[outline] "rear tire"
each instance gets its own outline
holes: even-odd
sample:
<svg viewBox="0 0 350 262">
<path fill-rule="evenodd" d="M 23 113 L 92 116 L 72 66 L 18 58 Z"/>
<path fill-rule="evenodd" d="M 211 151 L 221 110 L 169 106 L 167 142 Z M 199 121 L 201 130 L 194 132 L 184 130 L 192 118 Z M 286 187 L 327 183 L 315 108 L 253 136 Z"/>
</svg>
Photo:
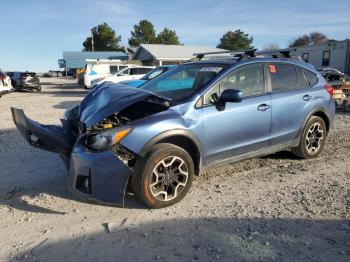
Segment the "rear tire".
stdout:
<svg viewBox="0 0 350 262">
<path fill-rule="evenodd" d="M 325 123 L 323 119 L 317 116 L 312 116 L 308 121 L 305 127 L 304 127 L 302 135 L 298 146 L 292 149 L 293 154 L 301 158 L 310 159 L 318 157 L 322 151 L 325 144 L 326 139 L 327 135 L 327 129 Z"/>
<path fill-rule="evenodd" d="M 194 165 L 191 157 L 188 152 L 181 148 L 172 144 L 163 143 L 156 145 L 148 152 L 144 158 L 137 161 L 135 165 L 134 173 L 131 179 L 133 190 L 136 196 L 150 208 L 161 208 L 170 206 L 182 200 L 188 192 L 192 184 L 194 173 Z"/>
</svg>

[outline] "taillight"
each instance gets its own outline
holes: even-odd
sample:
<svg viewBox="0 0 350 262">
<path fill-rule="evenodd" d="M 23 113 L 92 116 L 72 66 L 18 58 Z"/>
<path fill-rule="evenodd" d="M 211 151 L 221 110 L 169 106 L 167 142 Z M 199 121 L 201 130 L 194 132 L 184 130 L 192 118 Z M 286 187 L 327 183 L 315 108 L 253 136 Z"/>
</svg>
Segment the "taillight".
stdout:
<svg viewBox="0 0 350 262">
<path fill-rule="evenodd" d="M 5 80 L 6 78 L 6 76 L 4 74 L 0 73 L 0 80 Z"/>
<path fill-rule="evenodd" d="M 332 86 L 331 85 L 327 83 L 325 86 L 325 88 L 329 94 L 333 97 L 334 90 Z"/>
</svg>

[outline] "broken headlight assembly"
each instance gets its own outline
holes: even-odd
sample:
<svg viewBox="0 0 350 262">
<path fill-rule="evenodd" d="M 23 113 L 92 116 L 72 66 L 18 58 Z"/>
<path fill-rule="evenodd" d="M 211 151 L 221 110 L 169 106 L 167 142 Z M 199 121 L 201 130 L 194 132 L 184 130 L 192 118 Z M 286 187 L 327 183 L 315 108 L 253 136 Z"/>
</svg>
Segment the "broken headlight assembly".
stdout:
<svg viewBox="0 0 350 262">
<path fill-rule="evenodd" d="M 118 127 L 120 128 L 115 128 L 109 129 L 100 133 L 87 135 L 86 139 L 85 140 L 85 145 L 93 150 L 100 151 L 107 149 L 118 143 L 124 138 L 132 131 L 132 127 Z"/>
</svg>

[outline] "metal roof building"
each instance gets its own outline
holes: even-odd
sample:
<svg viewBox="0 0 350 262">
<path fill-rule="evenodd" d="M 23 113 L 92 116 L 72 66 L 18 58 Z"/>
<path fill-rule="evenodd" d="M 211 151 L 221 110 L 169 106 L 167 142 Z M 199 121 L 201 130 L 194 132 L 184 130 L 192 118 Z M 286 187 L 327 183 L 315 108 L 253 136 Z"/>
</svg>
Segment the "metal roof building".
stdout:
<svg viewBox="0 0 350 262">
<path fill-rule="evenodd" d="M 222 49 L 204 46 L 195 46 L 173 45 L 149 44 L 141 44 L 138 48 L 133 58 L 135 60 L 141 60 L 144 65 L 152 65 L 177 64 L 187 61 L 195 57 L 192 55 L 195 53 L 209 52 L 226 51 Z"/>
<path fill-rule="evenodd" d="M 59 59 L 58 61 L 59 65 L 60 68 L 73 69 L 84 68 L 85 64 L 86 64 L 85 60 L 88 59 L 115 59 L 126 60 L 128 59 L 128 55 L 122 52 L 113 51 L 107 52 L 102 51 L 90 52 L 68 51 L 64 51 L 63 54 L 63 59 Z"/>
</svg>

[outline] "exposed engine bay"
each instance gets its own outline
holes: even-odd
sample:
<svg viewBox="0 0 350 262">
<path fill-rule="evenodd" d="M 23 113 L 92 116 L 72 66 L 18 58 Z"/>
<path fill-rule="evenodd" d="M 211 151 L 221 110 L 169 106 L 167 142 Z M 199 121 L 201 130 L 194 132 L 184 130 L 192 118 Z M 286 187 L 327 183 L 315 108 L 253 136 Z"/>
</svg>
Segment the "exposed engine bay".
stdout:
<svg viewBox="0 0 350 262">
<path fill-rule="evenodd" d="M 170 104 L 169 102 L 158 98 L 150 97 L 149 98 L 139 101 L 125 108 L 118 113 L 112 115 L 104 119 L 97 124 L 90 127 L 86 129 L 86 134 L 96 133 L 100 132 L 116 127 L 124 125 L 129 124 L 134 120 L 141 119 L 150 115 L 164 111 L 168 109 Z"/>
<path fill-rule="evenodd" d="M 127 132 L 131 132 L 132 121 L 144 118 L 153 114 L 161 112 L 167 110 L 170 103 L 158 98 L 148 97 L 148 98 L 136 102 L 123 109 L 119 112 L 112 115 L 104 119 L 98 123 L 92 126 L 82 130 L 80 130 L 80 134 L 85 134 L 85 145 L 92 150 L 96 151 L 96 147 L 98 142 L 97 140 L 103 140 L 101 139 L 109 140 L 110 132 L 115 133 L 124 128 L 131 130 Z M 136 160 L 136 155 L 132 152 L 118 143 L 114 143 L 111 147 L 112 152 L 127 166 L 132 167 Z"/>
</svg>

